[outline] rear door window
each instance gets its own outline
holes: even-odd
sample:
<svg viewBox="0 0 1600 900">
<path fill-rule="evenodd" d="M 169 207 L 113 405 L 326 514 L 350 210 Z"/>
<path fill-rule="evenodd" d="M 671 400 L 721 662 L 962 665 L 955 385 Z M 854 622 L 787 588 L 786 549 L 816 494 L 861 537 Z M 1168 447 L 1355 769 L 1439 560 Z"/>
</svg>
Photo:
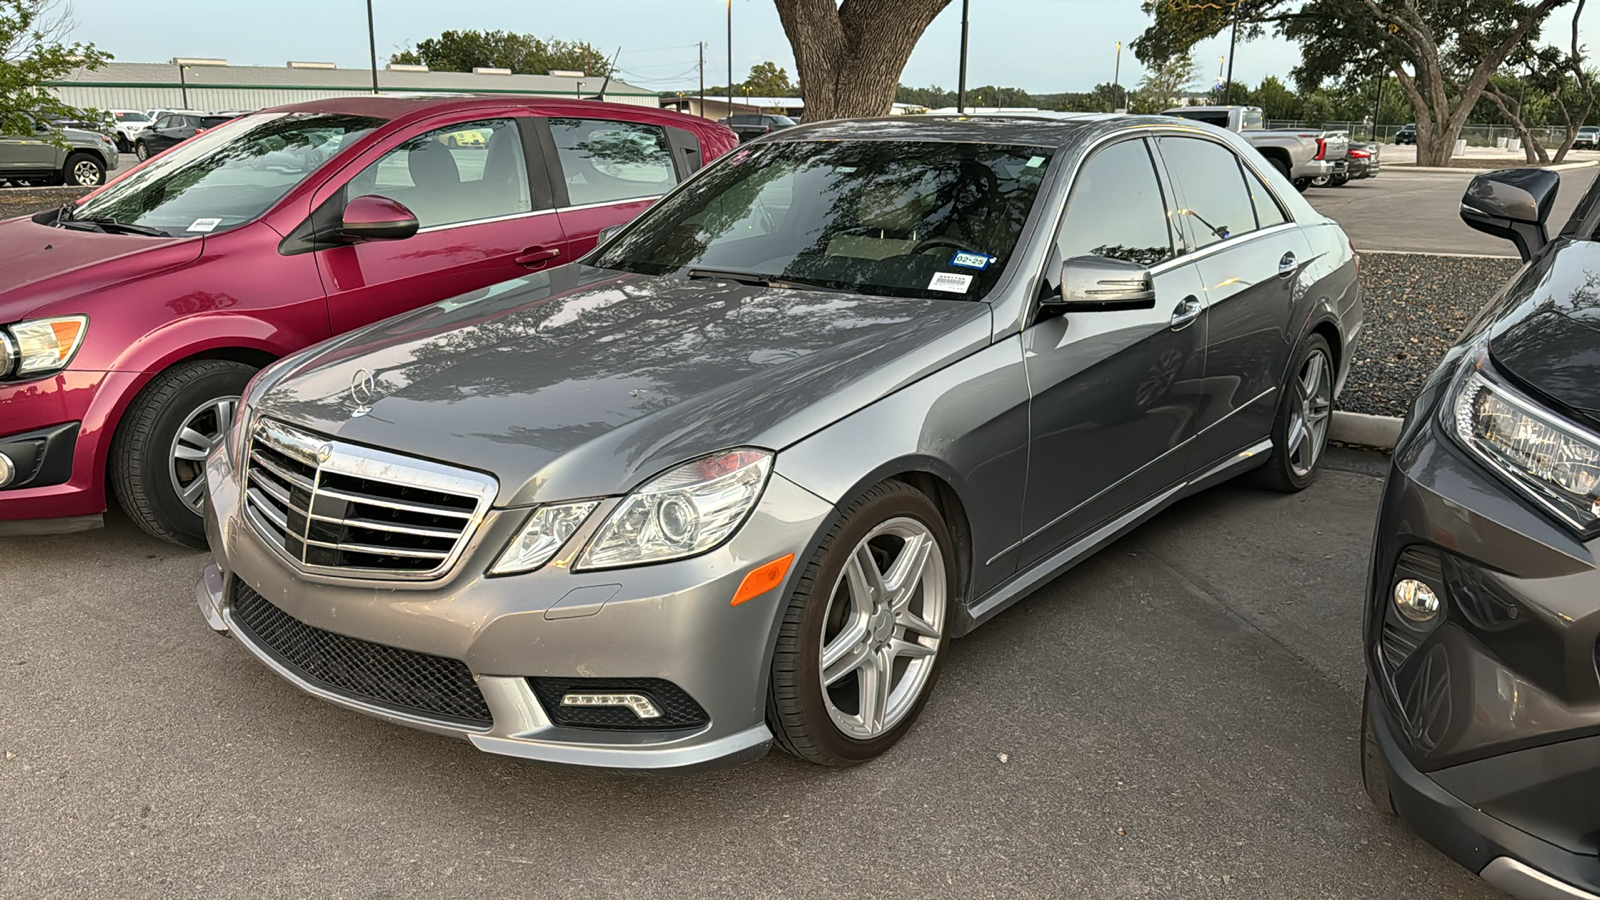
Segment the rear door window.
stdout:
<svg viewBox="0 0 1600 900">
<path fill-rule="evenodd" d="M 449 125 L 409 139 L 357 174 L 347 185 L 347 198 L 376 194 L 398 201 L 412 211 L 423 229 L 529 213 L 533 206 L 520 129 L 514 119 L 490 119 Z"/>
<path fill-rule="evenodd" d="M 1184 137 L 1160 137 L 1158 147 L 1181 200 L 1179 212 L 1192 246 L 1199 249 L 1257 230 L 1255 208 L 1238 159 L 1231 150 L 1213 141 Z"/>
<path fill-rule="evenodd" d="M 580 206 L 651 197 L 666 193 L 679 181 L 666 131 L 663 127 L 649 124 L 592 119 L 550 118 L 548 122 L 570 206 Z"/>
</svg>

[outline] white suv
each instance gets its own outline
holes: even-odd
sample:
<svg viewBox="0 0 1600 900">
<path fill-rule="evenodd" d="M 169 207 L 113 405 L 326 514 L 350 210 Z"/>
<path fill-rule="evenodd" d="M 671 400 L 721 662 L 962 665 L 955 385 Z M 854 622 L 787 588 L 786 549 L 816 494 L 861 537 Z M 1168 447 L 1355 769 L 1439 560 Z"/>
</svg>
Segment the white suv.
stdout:
<svg viewBox="0 0 1600 900">
<path fill-rule="evenodd" d="M 124 153 L 131 152 L 136 138 L 153 124 L 153 119 L 143 111 L 120 109 L 113 109 L 108 111 L 114 121 L 115 129 L 115 139 L 118 151 Z"/>
</svg>

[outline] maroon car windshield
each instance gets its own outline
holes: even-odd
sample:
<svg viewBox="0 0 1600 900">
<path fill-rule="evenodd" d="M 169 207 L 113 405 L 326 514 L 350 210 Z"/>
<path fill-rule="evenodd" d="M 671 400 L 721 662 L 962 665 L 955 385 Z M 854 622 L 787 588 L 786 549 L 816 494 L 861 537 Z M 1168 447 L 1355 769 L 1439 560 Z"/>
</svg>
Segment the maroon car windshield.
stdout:
<svg viewBox="0 0 1600 900">
<path fill-rule="evenodd" d="M 255 219 L 342 150 L 383 123 L 379 118 L 342 114 L 312 113 L 276 114 L 255 114 L 224 122 L 176 146 L 77 206 L 70 214 L 74 223 L 99 224 L 104 228 L 177 237 L 226 231 Z"/>
</svg>

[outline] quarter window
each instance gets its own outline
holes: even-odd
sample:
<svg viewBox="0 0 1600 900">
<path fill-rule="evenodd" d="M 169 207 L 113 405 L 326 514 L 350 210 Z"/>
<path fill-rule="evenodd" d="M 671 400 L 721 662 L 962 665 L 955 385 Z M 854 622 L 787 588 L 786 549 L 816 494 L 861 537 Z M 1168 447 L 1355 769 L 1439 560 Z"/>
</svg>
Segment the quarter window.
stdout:
<svg viewBox="0 0 1600 900">
<path fill-rule="evenodd" d="M 513 119 L 489 119 L 450 125 L 407 140 L 356 175 L 347 186 L 348 198 L 374 194 L 395 200 L 414 212 L 422 229 L 527 213 L 533 209 L 520 131 Z"/>
<path fill-rule="evenodd" d="M 1286 222 L 1288 219 L 1281 206 L 1262 180 L 1247 167 L 1245 171 L 1259 227 L 1265 228 Z"/>
<path fill-rule="evenodd" d="M 1159 148 L 1182 201 L 1180 215 L 1193 246 L 1198 249 L 1256 230 L 1256 212 L 1238 160 L 1232 151 L 1220 144 L 1196 138 L 1164 137 L 1158 139 Z"/>
<path fill-rule="evenodd" d="M 1057 244 L 1061 260 L 1090 255 L 1121 259 L 1147 266 L 1158 264 L 1174 255 L 1167 217 L 1167 208 L 1148 148 L 1143 140 L 1128 140 L 1106 147 L 1090 159 L 1078 172 Z"/>
<path fill-rule="evenodd" d="M 658 196 L 665 193 L 678 182 L 665 128 L 641 123 L 551 117 L 549 122 L 571 205 L 587 205 Z"/>
</svg>

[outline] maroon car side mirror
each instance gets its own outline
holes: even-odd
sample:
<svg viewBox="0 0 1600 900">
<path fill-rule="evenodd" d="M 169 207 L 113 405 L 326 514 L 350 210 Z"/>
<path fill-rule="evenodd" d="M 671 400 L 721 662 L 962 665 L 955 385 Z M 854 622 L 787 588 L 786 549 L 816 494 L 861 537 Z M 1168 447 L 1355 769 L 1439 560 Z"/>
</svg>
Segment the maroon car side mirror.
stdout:
<svg viewBox="0 0 1600 900">
<path fill-rule="evenodd" d="M 335 237 L 351 242 L 406 239 L 416 234 L 419 227 L 418 219 L 406 206 L 392 199 L 376 195 L 363 195 L 355 198 L 348 203 L 342 214 L 342 223 Z"/>
</svg>

